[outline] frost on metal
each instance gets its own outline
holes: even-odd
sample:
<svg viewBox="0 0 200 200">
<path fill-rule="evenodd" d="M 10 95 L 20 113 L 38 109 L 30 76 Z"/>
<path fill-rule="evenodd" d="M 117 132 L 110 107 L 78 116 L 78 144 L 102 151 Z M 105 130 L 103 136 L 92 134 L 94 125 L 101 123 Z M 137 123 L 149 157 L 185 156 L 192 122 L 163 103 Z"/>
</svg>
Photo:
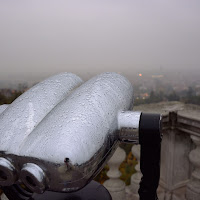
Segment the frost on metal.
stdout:
<svg viewBox="0 0 200 200">
<path fill-rule="evenodd" d="M 2 104 L 4 105 L 0 105 L 0 114 L 0 116 L 2 112 L 3 114 L 3 111 L 9 106 L 6 104 Z"/>
<path fill-rule="evenodd" d="M 3 170 L 11 174 L 12 179 L 9 184 L 14 184 L 19 178 L 31 191 L 40 193 L 47 189 L 55 191 L 64 191 L 69 192 L 77 190 L 86 185 L 95 175 L 109 158 L 112 154 L 120 139 L 123 140 L 127 134 L 120 134 L 119 132 L 124 126 L 130 128 L 138 128 L 140 112 L 129 112 L 128 110 L 132 109 L 133 99 L 133 88 L 130 82 L 124 77 L 115 73 L 105 73 L 97 76 L 82 84 L 82 80 L 75 75 L 69 73 L 65 73 L 50 78 L 38 84 L 19 97 L 0 114 L 0 156 L 8 160 L 15 167 L 14 174 L 10 173 L 10 169 L 2 166 Z M 36 187 L 32 187 L 26 178 L 28 176 L 33 179 L 32 181 Z M 132 138 L 138 138 L 136 130 Z M 5 185 L 8 183 L 5 182 L 0 185 Z M 41 178 L 44 174 L 44 179 Z"/>
<path fill-rule="evenodd" d="M 75 88 L 82 84 L 82 80 L 74 74 L 68 73 L 64 73 L 49 78 L 33 87 L 16 99 L 0 116 L 0 132 L 1 136 L 0 145 L 1 151 L 18 155 L 21 146 L 30 133 L 53 108 L 68 95 Z"/>
<path fill-rule="evenodd" d="M 52 110 L 43 120 L 31 133 L 24 143 L 20 150 L 19 155 L 34 157 L 58 163 L 63 162 L 64 156 L 70 159 L 72 164 L 82 164 L 90 160 L 95 153 L 102 147 L 107 136 L 118 129 L 117 122 L 117 115 L 119 110 L 127 110 L 131 107 L 133 90 L 129 81 L 120 75 L 113 73 L 107 73 L 98 76 L 90 80 L 78 88 Z"/>
<path fill-rule="evenodd" d="M 10 163 L 9 161 L 3 158 L 0 158 L 0 164 L 1 166 L 6 168 L 10 170 L 11 171 L 15 170 L 14 169 L 14 168 Z"/>
</svg>

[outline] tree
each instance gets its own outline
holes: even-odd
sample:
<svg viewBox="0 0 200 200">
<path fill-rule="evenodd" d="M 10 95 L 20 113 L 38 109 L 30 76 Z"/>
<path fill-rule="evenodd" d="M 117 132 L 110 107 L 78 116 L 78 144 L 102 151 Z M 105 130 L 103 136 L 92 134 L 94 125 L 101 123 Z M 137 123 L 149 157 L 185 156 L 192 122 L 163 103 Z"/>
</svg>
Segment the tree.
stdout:
<svg viewBox="0 0 200 200">
<path fill-rule="evenodd" d="M 180 99 L 180 98 L 176 93 L 174 90 L 172 93 L 168 95 L 167 99 L 170 101 L 179 101 Z"/>
</svg>

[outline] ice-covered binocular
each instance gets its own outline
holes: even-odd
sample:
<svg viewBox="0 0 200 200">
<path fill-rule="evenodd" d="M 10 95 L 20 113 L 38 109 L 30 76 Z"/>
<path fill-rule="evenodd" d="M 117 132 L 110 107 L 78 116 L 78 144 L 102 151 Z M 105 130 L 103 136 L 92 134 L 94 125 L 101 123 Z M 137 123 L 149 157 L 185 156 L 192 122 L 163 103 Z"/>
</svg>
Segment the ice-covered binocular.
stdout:
<svg viewBox="0 0 200 200">
<path fill-rule="evenodd" d="M 0 186 L 7 187 L 14 185 L 24 185 L 30 191 L 37 193 L 42 193 L 46 190 L 62 192 L 71 192 L 79 190 L 92 180 L 103 167 L 107 160 L 111 157 L 119 142 L 140 143 L 143 148 L 141 148 L 141 170 L 144 176 L 141 182 L 141 187 L 147 176 L 147 182 L 153 178 L 156 186 L 158 184 L 159 176 L 159 161 L 161 136 L 160 133 L 160 115 L 156 114 L 148 114 L 132 111 L 133 101 L 133 88 L 131 83 L 124 77 L 115 73 L 105 73 L 97 76 L 84 83 L 78 76 L 70 73 L 64 73 L 49 78 L 31 88 L 19 97 L 9 106 L 0 106 Z M 147 164 L 148 171 L 144 171 Z M 148 192 L 147 188 L 142 192 Z M 143 151 L 146 147 L 148 150 Z"/>
</svg>

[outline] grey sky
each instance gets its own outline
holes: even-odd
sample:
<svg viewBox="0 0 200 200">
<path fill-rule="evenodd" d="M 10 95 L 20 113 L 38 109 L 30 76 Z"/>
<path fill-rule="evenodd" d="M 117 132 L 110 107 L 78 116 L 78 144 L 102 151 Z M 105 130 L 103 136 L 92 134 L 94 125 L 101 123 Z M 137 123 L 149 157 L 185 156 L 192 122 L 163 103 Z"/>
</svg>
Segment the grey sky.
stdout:
<svg viewBox="0 0 200 200">
<path fill-rule="evenodd" d="M 140 69 L 159 67 L 161 64 L 163 68 L 179 69 L 183 68 L 200 69 L 200 0 L 53 0 L 0 0 L 0 79 L 33 79 L 38 76 L 45 77 L 63 71 L 67 71 L 77 73 L 86 78 L 91 75 L 105 71 L 112 71 L 121 72 L 125 74 L 135 73 L 135 69 L 142 68 Z"/>
</svg>

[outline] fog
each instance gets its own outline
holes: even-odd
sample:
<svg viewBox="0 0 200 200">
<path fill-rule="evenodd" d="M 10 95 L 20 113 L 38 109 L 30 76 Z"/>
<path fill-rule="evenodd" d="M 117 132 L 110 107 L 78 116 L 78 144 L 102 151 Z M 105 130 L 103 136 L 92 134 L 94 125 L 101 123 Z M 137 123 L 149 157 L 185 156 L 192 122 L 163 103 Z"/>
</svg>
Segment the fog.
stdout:
<svg viewBox="0 0 200 200">
<path fill-rule="evenodd" d="M 1 27 L 0 36 L 0 80 L 17 80 L 36 81 L 57 73 L 65 71 L 76 73 L 86 79 L 98 73 L 109 71 L 119 72 L 125 75 L 132 76 L 141 71 L 156 70 L 161 68 L 164 70 L 179 71 L 186 70 L 195 73 L 200 70 L 200 1 L 198 0 L 117 0 L 30 0 L 0 0 L 0 23 Z"/>
</svg>

